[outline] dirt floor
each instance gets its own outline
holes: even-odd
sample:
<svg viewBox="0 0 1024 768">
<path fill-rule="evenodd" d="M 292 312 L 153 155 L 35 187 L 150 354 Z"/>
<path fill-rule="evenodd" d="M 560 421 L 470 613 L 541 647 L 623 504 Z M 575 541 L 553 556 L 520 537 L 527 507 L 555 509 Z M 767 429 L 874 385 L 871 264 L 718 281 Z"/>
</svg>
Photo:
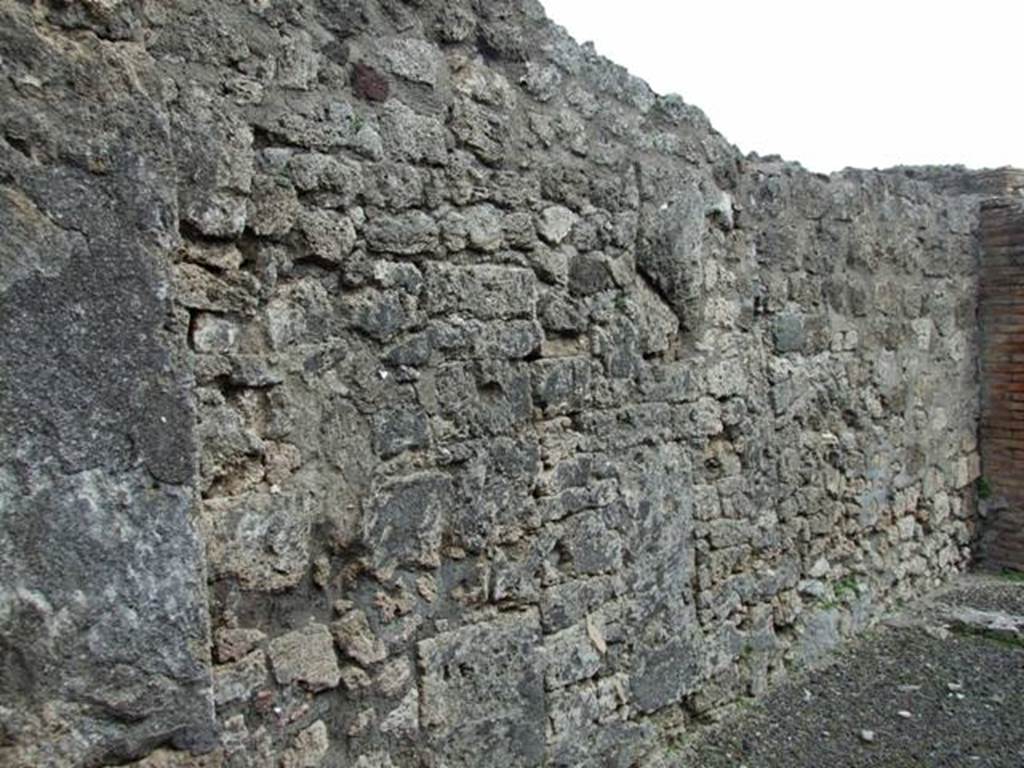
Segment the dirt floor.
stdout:
<svg viewBox="0 0 1024 768">
<path fill-rule="evenodd" d="M 1024 581 L 1006 576 L 969 575 L 875 629 L 835 655 L 829 665 L 792 678 L 749 706 L 741 706 L 680 751 L 668 764 L 682 768 L 812 768 L 841 767 L 930 768 L 943 766 L 1024 768 L 1024 618 Z"/>
</svg>

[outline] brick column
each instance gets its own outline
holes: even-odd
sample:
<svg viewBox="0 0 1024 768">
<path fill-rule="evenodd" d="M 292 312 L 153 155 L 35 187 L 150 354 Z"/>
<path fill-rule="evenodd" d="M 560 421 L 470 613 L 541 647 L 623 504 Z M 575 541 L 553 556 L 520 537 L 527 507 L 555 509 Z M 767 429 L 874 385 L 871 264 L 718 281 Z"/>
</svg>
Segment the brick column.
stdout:
<svg viewBox="0 0 1024 768">
<path fill-rule="evenodd" d="M 981 207 L 981 244 L 979 319 L 982 336 L 982 407 L 981 436 L 983 482 L 980 491 L 988 511 L 982 542 L 982 556 L 989 565 L 1024 570 L 1024 196 L 1015 194 L 986 200 Z"/>
</svg>

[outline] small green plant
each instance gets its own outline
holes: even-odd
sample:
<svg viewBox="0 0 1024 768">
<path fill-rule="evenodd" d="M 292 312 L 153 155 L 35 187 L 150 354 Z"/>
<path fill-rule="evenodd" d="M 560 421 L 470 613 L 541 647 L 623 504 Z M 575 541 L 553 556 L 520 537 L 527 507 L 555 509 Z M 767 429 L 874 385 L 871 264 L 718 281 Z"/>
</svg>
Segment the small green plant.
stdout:
<svg viewBox="0 0 1024 768">
<path fill-rule="evenodd" d="M 855 577 L 849 576 L 838 581 L 834 586 L 834 592 L 837 599 L 842 599 L 848 596 L 853 597 L 857 595 L 858 591 L 858 583 Z"/>
<path fill-rule="evenodd" d="M 977 497 L 981 500 L 985 500 L 991 498 L 993 491 L 990 481 L 984 476 L 980 476 L 977 480 L 976 487 Z"/>
</svg>

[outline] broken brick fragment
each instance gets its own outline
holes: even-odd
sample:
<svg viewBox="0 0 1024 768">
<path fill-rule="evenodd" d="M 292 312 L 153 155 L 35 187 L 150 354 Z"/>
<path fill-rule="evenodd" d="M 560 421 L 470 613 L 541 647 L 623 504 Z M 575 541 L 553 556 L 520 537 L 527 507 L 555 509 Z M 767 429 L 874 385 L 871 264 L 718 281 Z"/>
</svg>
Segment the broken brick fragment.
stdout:
<svg viewBox="0 0 1024 768">
<path fill-rule="evenodd" d="M 382 74 L 368 65 L 361 63 L 355 63 L 352 78 L 352 84 L 357 96 L 367 101 L 382 102 L 388 98 L 390 89 L 388 81 Z"/>
</svg>

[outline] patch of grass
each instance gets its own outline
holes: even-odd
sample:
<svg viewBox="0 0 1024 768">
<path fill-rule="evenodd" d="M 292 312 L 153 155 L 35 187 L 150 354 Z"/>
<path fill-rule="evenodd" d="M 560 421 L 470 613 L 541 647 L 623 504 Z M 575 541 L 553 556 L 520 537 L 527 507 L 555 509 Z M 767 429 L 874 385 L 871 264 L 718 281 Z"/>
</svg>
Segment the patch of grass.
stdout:
<svg viewBox="0 0 1024 768">
<path fill-rule="evenodd" d="M 833 588 L 837 599 L 841 599 L 847 596 L 855 597 L 858 593 L 858 582 L 853 576 L 849 576 L 836 582 Z"/>
<path fill-rule="evenodd" d="M 1000 574 L 1001 578 L 1007 581 L 1015 583 L 1024 583 L 1024 572 L 1013 570 L 1005 567 Z"/>
<path fill-rule="evenodd" d="M 974 634 L 990 641 L 1008 647 L 1020 650 L 1024 650 L 1024 638 L 1017 636 L 1011 636 L 1004 633 L 988 630 L 982 630 Z"/>
<path fill-rule="evenodd" d="M 1024 650 L 1024 637 L 1018 636 L 1012 636 L 1002 632 L 988 629 L 968 627 L 961 625 L 956 625 L 949 628 L 953 633 L 965 637 L 978 637 L 1000 645 L 1018 650 Z"/>
<path fill-rule="evenodd" d="M 830 610 L 836 608 L 845 603 L 851 598 L 856 597 L 859 592 L 859 586 L 856 578 L 852 576 L 848 576 L 836 582 L 832 585 L 834 598 L 822 598 L 817 601 L 817 606 L 825 610 Z"/>
<path fill-rule="evenodd" d="M 976 487 L 977 497 L 982 500 L 988 499 L 993 495 L 993 490 L 990 481 L 984 476 L 980 476 L 976 482 Z"/>
</svg>

